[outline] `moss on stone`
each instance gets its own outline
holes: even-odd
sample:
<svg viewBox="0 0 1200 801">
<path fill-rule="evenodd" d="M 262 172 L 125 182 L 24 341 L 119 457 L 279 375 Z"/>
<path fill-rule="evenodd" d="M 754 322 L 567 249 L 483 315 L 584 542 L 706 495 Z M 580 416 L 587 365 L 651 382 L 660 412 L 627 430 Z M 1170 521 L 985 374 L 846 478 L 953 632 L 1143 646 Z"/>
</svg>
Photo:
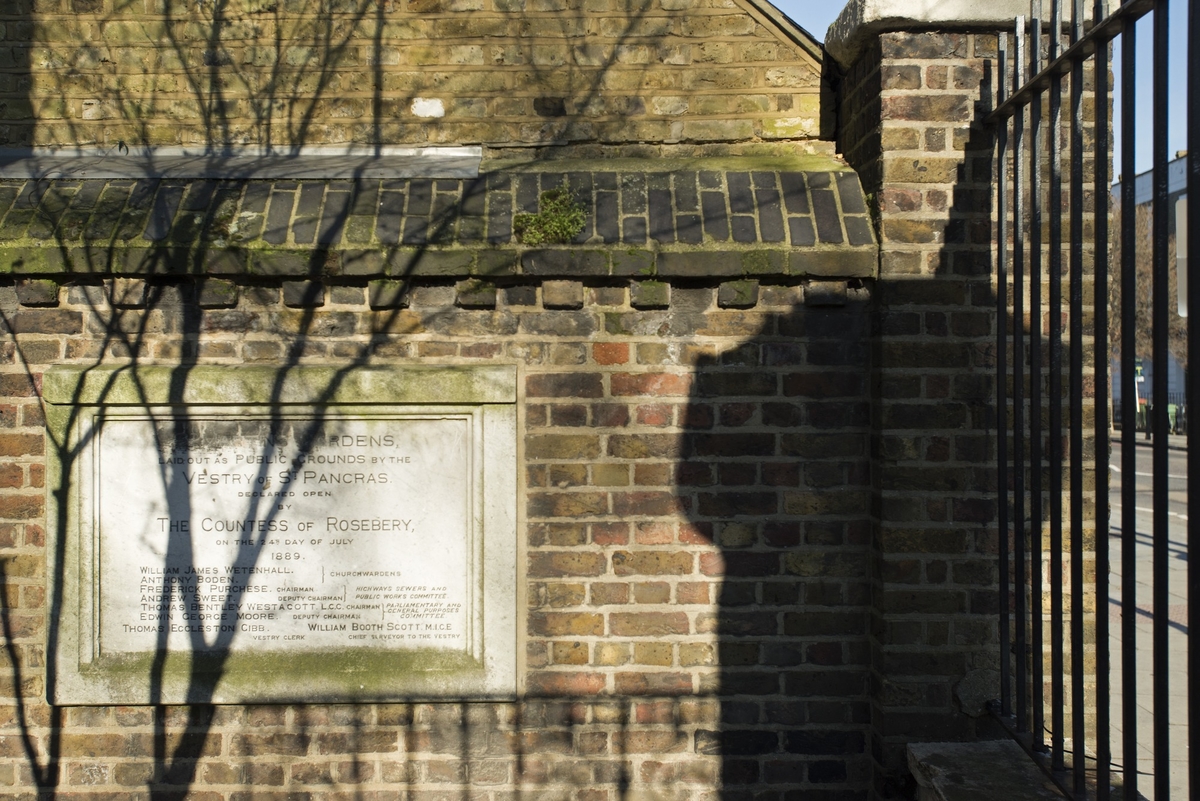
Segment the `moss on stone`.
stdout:
<svg viewBox="0 0 1200 801">
<path fill-rule="evenodd" d="M 563 244 L 569 243 L 583 230 L 586 218 L 584 210 L 565 189 L 553 189 L 541 193 L 539 197 L 539 211 L 535 214 L 516 214 L 513 221 L 514 232 L 521 243 L 526 245 Z"/>
<path fill-rule="evenodd" d="M 260 701 L 275 702 L 363 701 L 383 698 L 414 697 L 442 697 L 466 692 L 484 669 L 482 663 L 462 652 L 426 648 L 395 650 L 368 648 L 344 648 L 309 651 L 263 652 L 233 652 L 223 659 L 217 654 L 184 650 L 171 651 L 161 663 L 162 696 L 192 702 L 236 703 L 251 695 Z M 105 656 L 80 668 L 81 675 L 106 684 L 117 698 L 130 699 L 152 671 L 155 654 Z M 397 686 L 404 686 L 402 694 L 397 692 Z"/>
<path fill-rule="evenodd" d="M 510 403 L 515 401 L 515 368 L 509 365 L 409 365 L 402 369 L 383 367 L 340 368 L 329 366 L 307 366 L 286 368 L 206 365 L 186 367 L 129 364 L 88 369 L 72 366 L 54 366 L 43 377 L 43 396 L 49 404 L 131 406 L 185 404 L 239 405 L 372 404 L 428 403 L 432 398 L 441 403 Z"/>
</svg>

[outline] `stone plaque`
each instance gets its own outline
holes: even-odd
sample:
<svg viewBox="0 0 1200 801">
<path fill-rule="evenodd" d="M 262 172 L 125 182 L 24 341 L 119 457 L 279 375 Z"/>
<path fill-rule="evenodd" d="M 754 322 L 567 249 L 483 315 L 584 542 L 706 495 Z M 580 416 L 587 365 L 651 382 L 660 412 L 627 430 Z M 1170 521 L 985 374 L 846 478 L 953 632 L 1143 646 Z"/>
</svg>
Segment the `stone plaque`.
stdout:
<svg viewBox="0 0 1200 801">
<path fill-rule="evenodd" d="M 299 404 L 74 405 L 69 428 L 83 456 L 66 475 L 68 530 L 78 547 L 67 549 L 65 578 L 64 613 L 76 601 L 79 626 L 67 626 L 59 651 L 59 703 L 203 700 L 335 700 L 458 695 L 501 695 L 515 691 L 515 431 L 512 404 L 368 404 L 358 403 Z M 164 698 L 150 698 L 157 668 Z"/>
<path fill-rule="evenodd" d="M 121 417 L 100 427 L 95 471 L 99 590 L 96 654 L 154 651 L 159 648 L 213 650 L 237 639 L 242 650 L 282 651 L 376 647 L 418 647 L 475 653 L 478 572 L 477 499 L 472 491 L 471 445 L 478 437 L 472 416 L 240 417 L 190 415 L 163 419 Z"/>
</svg>

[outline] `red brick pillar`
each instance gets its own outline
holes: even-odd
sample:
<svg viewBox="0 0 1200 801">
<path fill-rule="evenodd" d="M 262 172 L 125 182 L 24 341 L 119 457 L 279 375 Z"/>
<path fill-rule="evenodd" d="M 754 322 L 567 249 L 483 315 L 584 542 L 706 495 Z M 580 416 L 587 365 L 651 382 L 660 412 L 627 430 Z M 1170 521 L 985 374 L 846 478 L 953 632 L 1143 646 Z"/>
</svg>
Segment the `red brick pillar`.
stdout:
<svg viewBox="0 0 1200 801">
<path fill-rule="evenodd" d="M 839 149 L 860 174 L 875 211 L 881 245 L 876 314 L 872 455 L 874 495 L 872 663 L 872 750 L 876 764 L 876 791 L 885 794 L 906 775 L 905 746 L 908 742 L 966 740 L 999 735 L 981 702 L 999 695 L 998 588 L 994 392 L 993 138 L 983 120 L 989 108 L 998 31 L 1010 29 L 1022 3 L 993 2 L 981 19 L 948 18 L 947 3 L 924 19 L 913 18 L 913 9 L 879 2 L 851 4 L 831 29 L 826 46 L 843 70 L 839 93 Z"/>
</svg>

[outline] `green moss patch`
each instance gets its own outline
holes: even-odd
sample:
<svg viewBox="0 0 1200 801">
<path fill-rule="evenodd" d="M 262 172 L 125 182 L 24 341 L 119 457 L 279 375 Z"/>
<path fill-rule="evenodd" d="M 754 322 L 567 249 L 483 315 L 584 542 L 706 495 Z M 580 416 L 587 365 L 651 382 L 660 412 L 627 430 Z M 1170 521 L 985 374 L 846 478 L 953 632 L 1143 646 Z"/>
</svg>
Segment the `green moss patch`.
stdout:
<svg viewBox="0 0 1200 801">
<path fill-rule="evenodd" d="M 517 214 L 514 218 L 514 230 L 520 242 L 528 245 L 561 244 L 569 243 L 583 230 L 585 222 L 585 211 L 565 189 L 553 189 L 543 192 L 539 197 L 539 211 L 535 214 Z"/>
</svg>

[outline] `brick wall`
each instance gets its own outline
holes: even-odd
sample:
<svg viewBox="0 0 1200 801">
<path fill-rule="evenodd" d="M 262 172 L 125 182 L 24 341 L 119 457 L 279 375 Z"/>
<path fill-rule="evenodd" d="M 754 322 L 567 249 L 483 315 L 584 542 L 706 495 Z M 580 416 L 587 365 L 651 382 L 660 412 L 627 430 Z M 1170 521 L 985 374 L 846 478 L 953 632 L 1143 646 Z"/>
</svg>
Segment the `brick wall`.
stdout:
<svg viewBox="0 0 1200 801">
<path fill-rule="evenodd" d="M 993 393 L 995 284 L 992 272 L 992 140 L 981 122 L 991 91 L 985 83 L 985 60 L 996 57 L 996 35 L 912 31 L 881 34 L 848 70 L 839 93 L 843 124 L 838 144 L 874 196 L 881 246 L 872 459 L 875 475 L 873 510 L 875 517 L 872 638 L 874 687 L 872 725 L 880 791 L 905 773 L 904 743 L 914 741 L 971 739 L 988 733 L 990 722 L 966 689 L 974 680 L 998 690 L 997 586 Z"/>
<path fill-rule="evenodd" d="M 476 144 L 521 146 L 575 143 L 738 142 L 816 138 L 821 131 L 821 56 L 819 46 L 804 32 L 743 0 L 669 0 L 622 3 L 605 0 L 348 0 L 302 3 L 287 0 L 9 0 L 0 12 L 0 145 L 178 145 L 199 146 L 363 144 Z"/>
<path fill-rule="evenodd" d="M 880 34 L 840 79 L 838 147 L 861 177 L 880 243 L 878 271 L 841 272 L 873 242 L 859 193 L 849 206 L 840 179 L 803 185 L 804 202 L 778 209 L 788 184 L 739 177 L 742 202 L 727 179 L 592 186 L 597 221 L 576 245 L 535 253 L 515 247 L 509 227 L 490 245 L 402 238 L 399 205 L 385 234 L 366 225 L 340 243 L 395 249 L 404 259 L 356 260 L 317 233 L 318 215 L 277 228 L 286 259 L 234 248 L 214 262 L 194 233 L 135 242 L 149 219 L 149 197 L 129 206 L 136 257 L 88 240 L 62 238 L 75 200 L 62 199 L 41 236 L 36 213 L 4 260 L 29 272 L 0 282 L 4 326 L 0 452 L 10 454 L 0 487 L 11 693 L 2 740 L 15 793 L 35 782 L 34 767 L 59 759 L 62 783 L 139 794 L 156 783 L 190 784 L 214 798 L 248 797 L 247 782 L 330 799 L 353 788 L 388 795 L 401 783 L 417 796 L 506 798 L 520 790 L 553 797 L 618 798 L 628 790 L 656 797 L 754 798 L 798 790 L 818 798 L 856 798 L 902 791 L 906 742 L 991 736 L 976 687 L 998 686 L 993 374 L 994 311 L 991 138 L 982 124 L 993 33 L 913 31 Z M 523 679 L 531 697 L 519 703 L 193 709 L 52 710 L 42 703 L 46 615 L 41 421 L 36 378 L 47 363 L 194 358 L 220 364 L 277 363 L 287 355 L 312 362 L 360 359 L 377 365 L 502 359 L 520 365 L 524 566 Z M 438 125 L 405 121 L 379 140 L 356 138 L 365 129 L 315 114 L 313 141 L 480 142 L 497 146 L 573 141 L 691 141 L 765 138 L 762 121 L 819 99 L 818 72 L 773 73 L 742 45 L 781 41 L 758 25 L 685 42 L 691 62 L 603 34 L 607 4 L 557 11 L 528 8 L 501 29 L 528 47 L 521 64 L 381 64 L 382 74 L 434 75 L 443 89 L 471 74 L 496 82 L 492 91 L 450 96 Z M 541 33 L 524 40 L 524 20 L 599 31 L 615 57 L 608 65 L 538 64 Z M 455 236 L 482 237 L 484 208 L 438 181 L 405 209 L 423 238 L 438 198 L 464 206 Z M 509 9 L 409 6 L 393 16 L 423 22 L 504 21 Z M 687 39 L 691 20 L 737 17 L 725 8 L 669 9 L 646 9 L 644 19 L 671 19 L 662 43 Z M 611 86 L 642 104 L 571 111 L 584 74 Z M 408 245 L 426 261 L 393 304 L 372 303 L 378 287 L 414 265 Z M 508 215 L 564 176 L 502 185 Z M 700 96 L 731 102 L 758 97 L 758 85 L 699 83 L 702 73 L 761 82 L 768 103 L 714 110 Z M 484 98 L 482 133 L 450 135 L 470 97 Z M 176 143 L 206 128 L 182 117 L 152 129 Z M 46 131 L 124 131 L 107 119 L 61 125 L 48 114 Z M 697 91 L 683 106 L 654 106 L 663 82 Z M 696 187 L 721 195 L 719 223 L 696 200 Z M 330 184 L 323 194 L 352 210 L 351 188 Z M 170 187 L 172 216 L 191 202 L 182 187 Z M 228 270 L 196 286 L 182 275 Z M 761 216 L 765 197 L 786 226 Z M 148 282 L 113 272 L 157 272 Z M 601 195 L 613 204 L 601 228 Z"/>
<path fill-rule="evenodd" d="M 838 149 L 859 173 L 867 193 L 878 193 L 882 182 L 882 166 L 883 130 L 881 113 L 882 93 L 880 62 L 881 58 L 878 42 L 873 42 L 841 78 L 837 97 L 838 114 L 837 139 Z"/>
<path fill-rule="evenodd" d="M 0 291 L 6 335 L 0 350 L 0 449 L 6 461 L 0 493 L 0 545 L 7 645 L 1 671 L 0 794 L 27 795 L 41 779 L 74 796 L 140 798 L 157 789 L 190 787 L 195 798 L 393 798 L 400 787 L 413 798 L 507 798 L 520 791 L 543 797 L 617 799 L 629 790 L 651 798 L 728 798 L 775 789 L 809 789 L 827 798 L 860 797 L 868 781 L 868 536 L 868 293 L 839 282 L 766 281 L 753 287 L 700 278 L 659 285 L 654 303 L 639 303 L 627 279 L 508 280 L 482 302 L 454 280 L 413 280 L 406 309 L 369 309 L 366 278 L 325 278 L 298 308 L 280 279 L 236 277 L 197 295 L 190 279 L 59 276 L 9 279 Z M 45 704 L 48 620 L 55 578 L 46 574 L 44 462 L 47 448 L 37 387 L 50 364 L 154 363 L 274 364 L 290 353 L 303 363 L 415 364 L 503 360 L 520 365 L 525 618 L 521 626 L 526 700 L 519 703 L 378 704 L 325 706 L 50 708 Z"/>
</svg>

